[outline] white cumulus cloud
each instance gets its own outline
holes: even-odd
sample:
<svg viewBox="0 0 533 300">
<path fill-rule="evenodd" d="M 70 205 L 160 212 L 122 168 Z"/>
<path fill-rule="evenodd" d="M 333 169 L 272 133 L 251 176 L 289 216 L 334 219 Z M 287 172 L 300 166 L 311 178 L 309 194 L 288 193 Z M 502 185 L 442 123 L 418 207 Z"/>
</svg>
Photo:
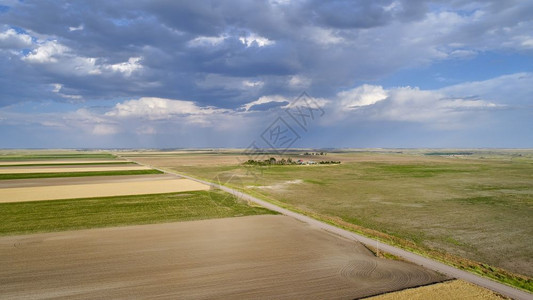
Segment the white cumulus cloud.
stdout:
<svg viewBox="0 0 533 300">
<path fill-rule="evenodd" d="M 210 107 L 201 107 L 190 101 L 168 99 L 152 97 L 143 97 L 136 100 L 129 100 L 121 103 L 117 103 L 113 109 L 105 114 L 106 116 L 115 117 L 140 117 L 152 120 L 158 120 L 169 119 L 175 116 L 195 115 L 199 116 L 204 115 L 211 115 L 217 113 L 222 113 L 227 110 Z"/>
<path fill-rule="evenodd" d="M 245 104 L 241 107 L 245 110 L 243 111 L 248 111 L 255 106 L 271 103 L 287 103 L 289 102 L 286 97 L 281 96 L 277 95 L 271 95 L 267 96 L 263 96 L 256 100 Z"/>
<path fill-rule="evenodd" d="M 8 29 L 5 31 L 0 33 L 0 48 L 7 49 L 17 49 L 30 47 L 32 44 L 32 39 L 29 35 L 22 33 L 18 33 L 13 29 Z"/>
<path fill-rule="evenodd" d="M 264 84 L 264 82 L 259 80 L 257 81 L 245 80 L 242 82 L 245 87 L 253 88 L 258 87 L 262 87 Z"/>
<path fill-rule="evenodd" d="M 306 77 L 302 75 L 295 75 L 290 77 L 289 84 L 290 87 L 296 89 L 304 89 L 310 86 L 311 82 L 311 79 Z"/>
<path fill-rule="evenodd" d="M 350 90 L 339 92 L 336 97 L 339 99 L 343 109 L 348 110 L 356 109 L 359 107 L 365 106 L 372 105 L 380 101 L 385 100 L 388 96 L 388 92 L 382 88 L 384 87 L 365 84 Z"/>
<path fill-rule="evenodd" d="M 239 37 L 239 41 L 248 47 L 255 45 L 259 47 L 262 47 L 274 44 L 275 42 L 264 37 L 259 36 L 255 34 L 250 34 L 248 35 Z"/>
<path fill-rule="evenodd" d="M 84 29 L 84 25 L 82 24 L 76 27 L 71 26 L 69 27 L 69 31 L 77 31 L 82 30 Z"/>
<path fill-rule="evenodd" d="M 58 57 L 69 51 L 69 48 L 59 43 L 55 40 L 50 40 L 52 41 L 47 41 L 41 44 L 36 48 L 34 49 L 27 55 L 22 59 L 32 63 L 53 63 L 58 62 Z"/>
<path fill-rule="evenodd" d="M 223 35 L 219 36 L 200 36 L 193 39 L 188 42 L 188 45 L 193 47 L 206 46 L 214 46 L 219 44 L 223 42 L 227 37 L 226 35 Z"/>
<path fill-rule="evenodd" d="M 92 57 L 86 57 L 77 55 L 68 47 L 55 40 L 48 40 L 37 45 L 32 51 L 22 58 L 22 60 L 32 64 L 36 64 L 45 65 L 49 70 L 59 74 L 86 75 L 98 75 L 106 73 L 110 74 L 115 73 L 119 73 L 126 77 L 130 76 L 135 72 L 141 70 L 143 67 L 141 63 L 143 57 L 130 57 L 128 61 L 114 64 L 103 64 L 99 59 Z"/>
<path fill-rule="evenodd" d="M 129 58 L 127 62 L 126 62 L 115 64 L 107 65 L 103 67 L 113 71 L 122 73 L 126 76 L 131 76 L 132 73 L 141 69 L 142 69 L 142 65 L 139 63 L 142 59 L 142 57 L 133 57 Z"/>
<path fill-rule="evenodd" d="M 381 86 L 371 85 L 364 85 L 338 93 L 336 99 L 326 109 L 336 111 L 335 122 L 350 120 L 365 121 L 384 121 L 417 123 L 436 129 L 463 129 L 467 126 L 479 126 L 490 121 L 490 117 L 502 110 L 519 109 L 528 109 L 528 103 L 533 93 L 533 75 L 529 73 L 517 73 L 502 76 L 483 81 L 469 82 L 458 84 L 435 90 L 424 90 L 417 87 L 404 86 L 386 89 Z"/>
</svg>

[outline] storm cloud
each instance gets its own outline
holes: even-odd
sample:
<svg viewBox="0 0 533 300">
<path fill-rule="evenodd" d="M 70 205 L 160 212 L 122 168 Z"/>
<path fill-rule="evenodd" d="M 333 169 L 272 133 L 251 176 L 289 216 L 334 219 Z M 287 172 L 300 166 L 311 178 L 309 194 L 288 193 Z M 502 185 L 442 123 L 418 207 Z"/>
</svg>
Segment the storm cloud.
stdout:
<svg viewBox="0 0 533 300">
<path fill-rule="evenodd" d="M 177 132 L 200 130 L 215 147 L 218 139 L 209 140 L 222 128 L 235 129 L 229 124 L 243 122 L 257 129 L 269 113 L 276 115 L 303 91 L 326 102 L 331 116 L 317 132 L 362 125 L 352 119 L 371 122 L 399 122 L 403 124 L 414 122 L 432 123 L 439 116 L 438 126 L 427 126 L 436 130 L 453 121 L 461 129 L 470 116 L 490 114 L 490 118 L 506 120 L 516 107 L 531 109 L 531 90 L 522 82 L 531 80 L 533 45 L 533 4 L 529 1 L 365 1 L 289 1 L 235 1 L 6 1 L 0 5 L 0 122 L 5 139 L 0 146 L 24 146 L 10 138 L 13 130 L 30 132 L 31 122 L 52 124 L 50 134 L 60 135 L 60 125 L 70 121 L 87 135 L 100 140 L 93 146 L 135 146 L 158 145 L 165 122 L 171 122 Z M 439 74 L 448 69 L 434 66 L 450 66 L 477 61 L 483 55 L 523 62 L 510 73 L 499 73 L 497 64 L 492 68 L 494 76 L 488 78 L 478 73 L 467 79 L 430 89 L 419 88 L 426 82 L 405 79 L 400 86 L 387 86 L 386 80 L 397 73 L 423 69 Z M 243 146 L 253 134 L 242 132 L 225 146 Z M 101 137 L 114 135 L 116 143 L 105 142 Z M 210 144 L 190 142 L 179 146 L 193 146 Z M 127 109 L 137 109 L 135 114 L 124 115 Z M 138 135 L 147 137 L 148 141 L 139 142 Z M 509 92 L 504 96 L 498 93 L 502 88 Z M 47 105 L 51 111 L 41 111 L 42 105 Z M 525 118 L 522 125 L 532 127 Z M 477 90 L 466 90 L 462 85 Z"/>
</svg>

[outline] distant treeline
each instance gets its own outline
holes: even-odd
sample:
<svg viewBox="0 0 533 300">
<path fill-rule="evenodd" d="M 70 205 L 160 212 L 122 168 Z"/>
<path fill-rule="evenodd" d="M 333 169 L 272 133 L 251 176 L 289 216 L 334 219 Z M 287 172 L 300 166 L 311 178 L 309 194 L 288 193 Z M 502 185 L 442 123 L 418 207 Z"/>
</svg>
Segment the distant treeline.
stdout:
<svg viewBox="0 0 533 300">
<path fill-rule="evenodd" d="M 319 162 L 317 163 L 319 164 L 341 164 L 341 161 L 321 161 Z"/>
<path fill-rule="evenodd" d="M 471 152 L 432 152 L 424 154 L 426 155 L 441 156 L 458 155 L 472 155 L 475 153 Z"/>
<path fill-rule="evenodd" d="M 326 153 L 324 152 L 306 152 L 302 155 L 308 155 L 306 156 L 311 155 L 326 155 Z"/>
<path fill-rule="evenodd" d="M 318 161 L 320 162 L 308 161 L 298 160 L 296 161 L 290 158 L 286 159 L 283 158 L 279 160 L 273 157 L 271 157 L 271 158 L 263 160 L 249 160 L 244 163 L 244 164 L 249 165 L 268 166 L 266 165 L 296 165 L 317 164 L 339 164 L 342 162 L 338 161 Z"/>
</svg>

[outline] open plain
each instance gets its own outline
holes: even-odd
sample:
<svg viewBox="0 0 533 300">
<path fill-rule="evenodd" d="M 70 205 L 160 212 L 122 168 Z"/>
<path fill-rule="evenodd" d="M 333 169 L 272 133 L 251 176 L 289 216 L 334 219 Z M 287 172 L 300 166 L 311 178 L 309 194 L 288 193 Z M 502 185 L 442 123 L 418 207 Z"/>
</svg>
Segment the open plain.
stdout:
<svg viewBox="0 0 533 300">
<path fill-rule="evenodd" d="M 284 216 L 253 216 L 245 217 L 139 226 L 121 227 L 6 237 L 0 238 L 0 298 L 5 299 L 38 298 L 163 298 L 198 299 L 202 298 L 313 299 L 351 299 L 441 281 L 444 277 L 421 267 L 403 262 L 378 258 L 360 244 L 345 240 Z"/>
<path fill-rule="evenodd" d="M 263 154 L 265 159 L 271 157 L 310 160 L 341 160 L 341 165 L 288 166 L 276 165 L 261 167 L 248 167 L 242 164 L 248 158 L 239 151 L 173 153 L 156 152 L 152 157 L 149 152 L 129 154 L 134 161 L 222 183 L 278 205 L 378 238 L 385 242 L 412 249 L 462 268 L 529 290 L 533 290 L 533 250 L 530 242 L 533 235 L 533 153 L 529 150 L 469 150 L 466 155 L 453 150 L 365 150 L 335 151 L 322 156 L 302 155 L 305 151 L 286 153 L 282 156 Z"/>
<path fill-rule="evenodd" d="M 361 244 L 283 216 L 202 183 L 153 170 L 154 167 L 176 171 L 228 185 L 300 212 L 313 213 L 315 217 L 348 228 L 354 224 L 375 233 L 402 238 L 383 227 L 372 227 L 372 223 L 357 223 L 338 214 L 338 209 L 351 214 L 362 208 L 366 217 L 378 216 L 376 208 L 370 216 L 363 204 L 385 204 L 403 217 L 410 218 L 409 210 L 427 206 L 428 201 L 404 202 L 402 187 L 397 184 L 411 178 L 424 179 L 465 170 L 472 172 L 476 170 L 471 164 L 457 166 L 464 158 L 453 158 L 453 164 L 445 165 L 446 158 L 425 156 L 419 153 L 330 153 L 327 160 L 341 160 L 342 165 L 314 166 L 273 166 L 250 170 L 241 164 L 246 157 L 237 152 L 215 153 L 209 151 L 179 152 L 129 153 L 127 157 L 147 165 L 143 166 L 122 159 L 98 155 L 109 159 L 107 165 L 90 163 L 96 159 L 91 153 L 71 154 L 61 162 L 53 153 L 29 153 L 28 157 L 39 157 L 38 161 L 19 159 L 2 161 L 15 164 L 3 166 L 0 170 L 54 170 L 55 178 L 25 178 L 0 180 L 0 253 L 0 297 L 4 299 L 33 298 L 127 298 L 131 297 L 192 298 L 281 298 L 349 299 L 378 295 L 395 297 L 393 292 L 410 288 L 400 295 L 441 295 L 450 289 L 450 285 L 440 284 L 416 288 L 449 279 L 423 267 L 401 261 L 385 253 L 375 255 Z M 374 180 L 376 185 L 393 184 L 401 199 L 383 198 L 377 202 L 346 202 L 348 196 L 366 199 L 360 190 L 387 192 L 388 188 L 366 190 L 360 186 L 364 176 Z M 126 175 L 120 171 L 99 176 L 102 168 L 126 170 L 136 168 L 159 174 Z M 460 288 L 471 293 L 494 296 L 490 291 L 477 287 L 454 285 L 451 289 Z M 524 166 L 520 164 L 512 175 L 520 177 Z M 291 153 L 299 158 L 320 160 L 314 157 Z M 70 177 L 79 169 L 84 169 L 80 177 Z M 261 177 L 251 176 L 249 171 L 261 171 Z M 430 191 L 424 180 L 410 184 L 420 184 Z M 529 158 L 520 157 L 521 163 Z"/>
</svg>

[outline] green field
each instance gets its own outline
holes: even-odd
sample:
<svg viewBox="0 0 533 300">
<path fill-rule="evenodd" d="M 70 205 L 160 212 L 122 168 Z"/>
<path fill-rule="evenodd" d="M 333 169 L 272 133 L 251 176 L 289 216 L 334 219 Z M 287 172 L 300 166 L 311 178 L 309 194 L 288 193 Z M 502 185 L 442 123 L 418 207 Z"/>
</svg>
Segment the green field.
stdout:
<svg viewBox="0 0 533 300">
<path fill-rule="evenodd" d="M 119 165 L 130 164 L 134 164 L 133 162 L 123 161 L 117 161 L 115 162 L 110 162 L 80 163 L 40 163 L 22 164 L 20 164 L 0 165 L 0 168 L 5 167 L 26 167 L 45 166 L 78 166 L 82 167 L 84 166 L 105 165 Z"/>
<path fill-rule="evenodd" d="M 160 174 L 164 172 L 152 169 L 147 170 L 141 170 L 107 171 L 98 171 L 76 172 L 70 172 L 48 173 L 28 173 L 4 174 L 0 174 L 0 180 L 22 179 L 39 178 L 45 178 L 68 177 L 76 177 L 99 176 L 105 176 L 128 175 L 137 175 L 156 174 Z"/>
<path fill-rule="evenodd" d="M 216 155 L 198 154 L 193 157 L 138 157 L 134 160 L 174 170 L 209 180 L 216 180 L 282 206 L 314 217 L 450 263 L 529 290 L 533 289 L 533 249 L 530 244 L 533 239 L 533 158 L 531 151 L 516 153 L 509 151 L 475 152 L 463 157 L 444 157 L 436 155 L 425 155 L 422 150 L 397 153 L 355 152 L 351 153 L 328 153 L 326 160 L 342 160 L 341 165 L 291 166 L 279 166 L 257 167 L 251 170 L 258 177 L 251 176 L 236 158 L 234 164 L 219 164 Z M 193 158 L 198 162 L 201 155 L 207 163 L 192 165 L 188 162 Z M 454 154 L 466 151 L 445 151 Z"/>
<path fill-rule="evenodd" d="M 116 159 L 115 155 L 108 153 L 91 152 L 73 153 L 49 153 L 44 151 L 40 151 L 46 153 L 41 153 L 37 151 L 35 152 L 31 152 L 27 154 L 0 153 L 0 161 L 8 161 L 31 160 L 42 160 L 65 159 Z"/>
<path fill-rule="evenodd" d="M 205 219 L 276 213 L 260 207 L 253 207 L 237 200 L 228 194 L 220 191 L 193 191 L 189 192 L 149 195 L 124 196 L 96 198 L 10 203 L 0 204 L 0 235 L 10 235 L 92 228 L 139 224 L 144 224 Z"/>
</svg>

